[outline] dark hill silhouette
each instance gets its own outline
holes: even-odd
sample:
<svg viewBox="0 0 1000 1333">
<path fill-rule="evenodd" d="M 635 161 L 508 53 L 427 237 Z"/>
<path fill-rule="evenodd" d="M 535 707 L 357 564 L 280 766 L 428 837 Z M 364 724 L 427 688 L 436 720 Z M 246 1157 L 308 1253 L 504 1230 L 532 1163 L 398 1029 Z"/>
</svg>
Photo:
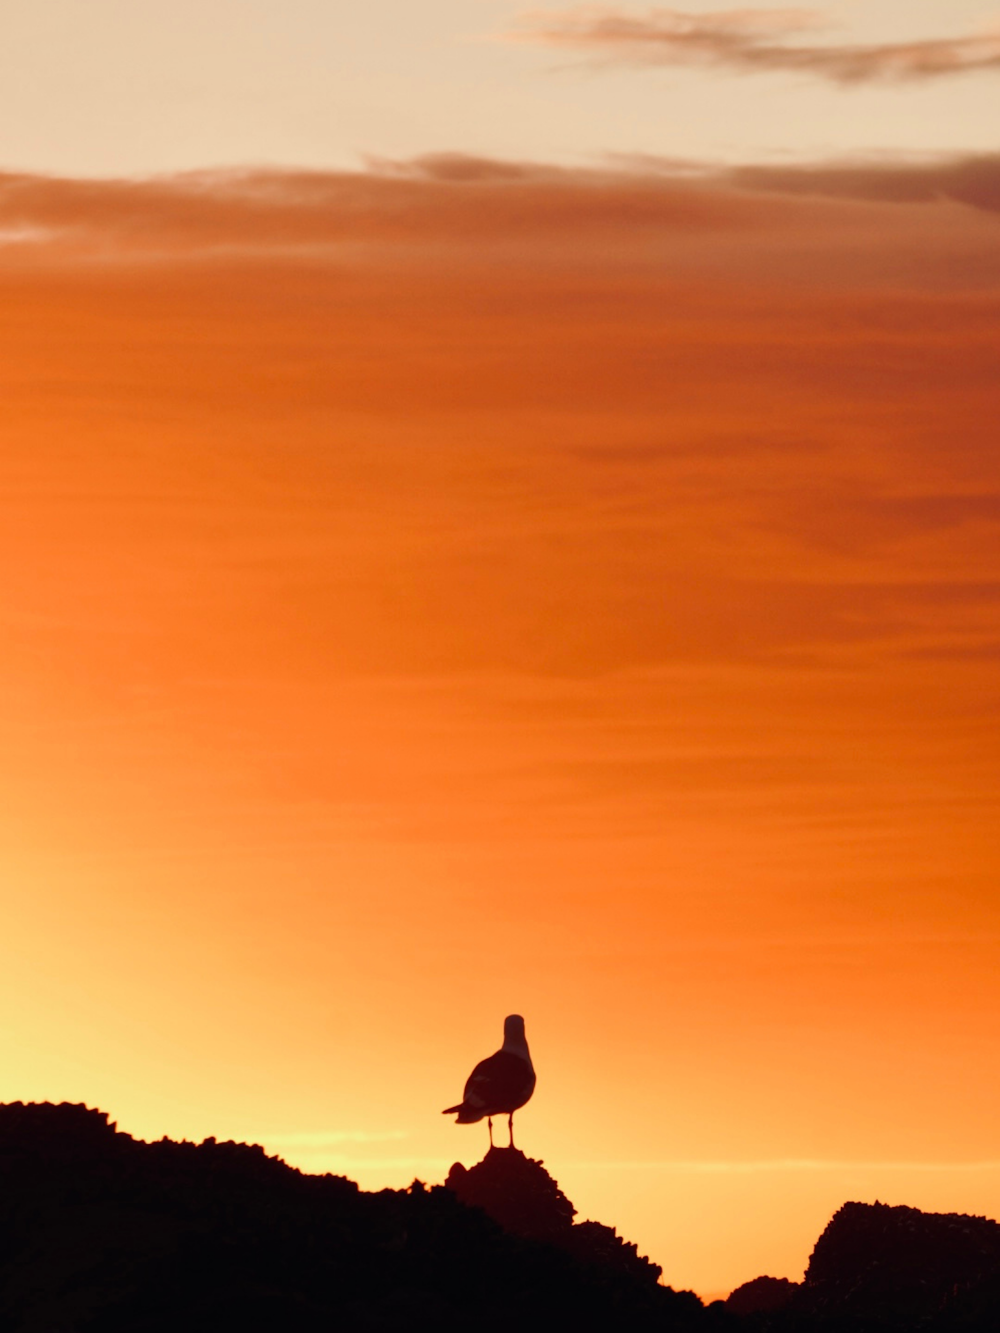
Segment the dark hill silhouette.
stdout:
<svg viewBox="0 0 1000 1333">
<path fill-rule="evenodd" d="M 923 1329 L 930 1333 L 993 1333 L 1000 1331 L 1000 1223 L 984 1218 L 955 1214 L 929 1214 L 910 1207 L 848 1202 L 839 1209 L 816 1243 L 802 1284 L 782 1283 L 776 1278 L 758 1278 L 734 1291 L 725 1304 L 732 1313 L 746 1315 L 754 1328 L 779 1331 L 822 1330 L 831 1333 L 900 1333 Z"/>
<path fill-rule="evenodd" d="M 305 1175 L 257 1147 L 234 1143 L 140 1142 L 118 1131 L 105 1114 L 76 1105 L 0 1105 L 0 1333 L 393 1333 L 427 1328 L 446 1333 L 509 1333 L 513 1330 L 600 1330 L 604 1333 L 709 1333 L 713 1330 L 786 1333 L 996 1333 L 1000 1328 L 1000 1225 L 984 1218 L 926 1214 L 911 1208 L 848 1203 L 838 1211 L 817 1243 L 803 1284 L 761 1277 L 705 1309 L 695 1296 L 658 1285 L 659 1269 L 602 1223 L 574 1223 L 575 1209 L 546 1170 L 516 1149 L 495 1149 L 471 1170 L 453 1166 L 447 1185 L 365 1193 L 345 1177 Z"/>
<path fill-rule="evenodd" d="M 117 1131 L 106 1115 L 80 1105 L 0 1105 L 0 1333 L 288 1333 L 427 1329 L 505 1333 L 512 1328 L 682 1330 L 699 1327 L 705 1312 L 696 1297 L 675 1292 L 626 1267 L 505 1231 L 496 1221 L 443 1186 L 365 1194 L 344 1177 L 305 1175 L 256 1147 L 233 1143 L 141 1142 Z"/>
</svg>

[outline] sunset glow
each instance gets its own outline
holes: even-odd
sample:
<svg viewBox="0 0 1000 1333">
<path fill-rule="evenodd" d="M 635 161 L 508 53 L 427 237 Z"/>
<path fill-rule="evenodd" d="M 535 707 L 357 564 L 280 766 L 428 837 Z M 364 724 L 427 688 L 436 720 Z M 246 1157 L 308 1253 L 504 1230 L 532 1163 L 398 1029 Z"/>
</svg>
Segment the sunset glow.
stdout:
<svg viewBox="0 0 1000 1333">
<path fill-rule="evenodd" d="M 951 159 L 689 167 L 641 159 L 549 166 L 527 148 L 502 160 L 434 141 L 414 161 L 220 170 L 95 180 L 45 161 L 0 180 L 2 883 L 2 1099 L 87 1101 L 140 1137 L 247 1138 L 307 1169 L 346 1172 L 367 1188 L 443 1179 L 451 1162 L 481 1157 L 487 1133 L 441 1119 L 475 1060 L 498 1046 L 505 1013 L 524 1013 L 539 1087 L 518 1118 L 519 1146 L 544 1161 L 583 1215 L 607 1221 L 663 1265 L 665 1282 L 714 1296 L 761 1272 L 798 1278 L 826 1219 L 848 1197 L 999 1215 L 997 1048 L 1000 515 L 1000 164 L 982 153 Z M 500 6 L 484 6 L 492 60 L 536 59 L 500 39 Z"/>
</svg>

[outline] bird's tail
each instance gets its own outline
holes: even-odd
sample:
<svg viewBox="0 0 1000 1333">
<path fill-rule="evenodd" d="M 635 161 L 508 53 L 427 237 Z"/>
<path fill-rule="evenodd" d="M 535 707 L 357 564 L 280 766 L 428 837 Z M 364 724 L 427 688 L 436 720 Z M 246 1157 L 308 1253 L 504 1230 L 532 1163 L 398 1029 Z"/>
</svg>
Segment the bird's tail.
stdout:
<svg viewBox="0 0 1000 1333">
<path fill-rule="evenodd" d="M 487 1112 L 463 1102 L 444 1111 L 443 1114 L 457 1113 L 456 1124 L 466 1124 L 477 1123 L 487 1116 Z"/>
</svg>

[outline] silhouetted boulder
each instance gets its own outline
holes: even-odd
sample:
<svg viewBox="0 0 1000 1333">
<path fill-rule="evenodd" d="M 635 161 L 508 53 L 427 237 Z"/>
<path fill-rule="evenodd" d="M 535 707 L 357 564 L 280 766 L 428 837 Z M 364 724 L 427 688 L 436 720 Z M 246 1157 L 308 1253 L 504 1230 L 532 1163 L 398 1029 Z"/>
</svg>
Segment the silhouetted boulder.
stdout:
<svg viewBox="0 0 1000 1333">
<path fill-rule="evenodd" d="M 466 1204 L 483 1209 L 509 1233 L 541 1240 L 554 1241 L 564 1236 L 572 1226 L 576 1210 L 540 1161 L 530 1159 L 518 1149 L 491 1146 L 483 1160 L 469 1169 L 458 1163 L 453 1165 L 446 1179 L 445 1186 Z"/>
<path fill-rule="evenodd" d="M 767 1276 L 760 1276 L 736 1288 L 728 1297 L 724 1303 L 730 1313 L 738 1315 L 750 1315 L 762 1313 L 772 1313 L 786 1308 L 790 1305 L 802 1285 L 786 1279 Z"/>
<path fill-rule="evenodd" d="M 613 1269 L 640 1282 L 657 1285 L 663 1269 L 638 1253 L 636 1246 L 621 1239 L 614 1229 L 592 1220 L 574 1224 L 575 1208 L 542 1164 L 517 1149 L 492 1146 L 483 1160 L 468 1170 L 458 1162 L 451 1167 L 445 1186 L 467 1204 L 482 1209 L 508 1232 L 558 1246 L 582 1262 Z"/>
<path fill-rule="evenodd" d="M 1000 1271 L 1000 1224 L 986 1218 L 954 1214 L 929 1214 L 910 1207 L 850 1202 L 839 1209 L 818 1240 L 811 1257 L 797 1306 L 812 1314 L 862 1322 L 868 1327 L 919 1328 L 1000 1327 L 1000 1307 L 988 1293 L 995 1292 Z M 997 1322 L 983 1324 L 961 1321 L 996 1317 Z"/>
</svg>

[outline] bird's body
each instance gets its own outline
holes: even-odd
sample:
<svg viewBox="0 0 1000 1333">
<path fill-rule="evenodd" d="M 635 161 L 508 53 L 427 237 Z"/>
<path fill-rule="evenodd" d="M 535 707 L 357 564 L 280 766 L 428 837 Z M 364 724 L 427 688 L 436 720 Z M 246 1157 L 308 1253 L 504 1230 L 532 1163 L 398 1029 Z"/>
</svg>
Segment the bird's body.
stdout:
<svg viewBox="0 0 1000 1333">
<path fill-rule="evenodd" d="M 492 1146 L 492 1116 L 506 1113 L 509 1118 L 510 1142 L 513 1147 L 512 1118 L 514 1112 L 526 1104 L 534 1090 L 536 1079 L 525 1037 L 523 1018 L 513 1014 L 505 1019 L 503 1047 L 476 1065 L 465 1085 L 462 1103 L 444 1110 L 444 1114 L 457 1113 L 456 1124 L 476 1123 L 487 1117 L 490 1130 L 490 1140 Z"/>
<path fill-rule="evenodd" d="M 484 1118 L 505 1113 L 511 1114 L 527 1102 L 533 1091 L 535 1080 L 533 1069 L 523 1058 L 502 1049 L 476 1065 L 466 1084 L 462 1104 L 444 1113 L 457 1112 L 456 1123 L 465 1124 L 478 1122 Z"/>
</svg>

